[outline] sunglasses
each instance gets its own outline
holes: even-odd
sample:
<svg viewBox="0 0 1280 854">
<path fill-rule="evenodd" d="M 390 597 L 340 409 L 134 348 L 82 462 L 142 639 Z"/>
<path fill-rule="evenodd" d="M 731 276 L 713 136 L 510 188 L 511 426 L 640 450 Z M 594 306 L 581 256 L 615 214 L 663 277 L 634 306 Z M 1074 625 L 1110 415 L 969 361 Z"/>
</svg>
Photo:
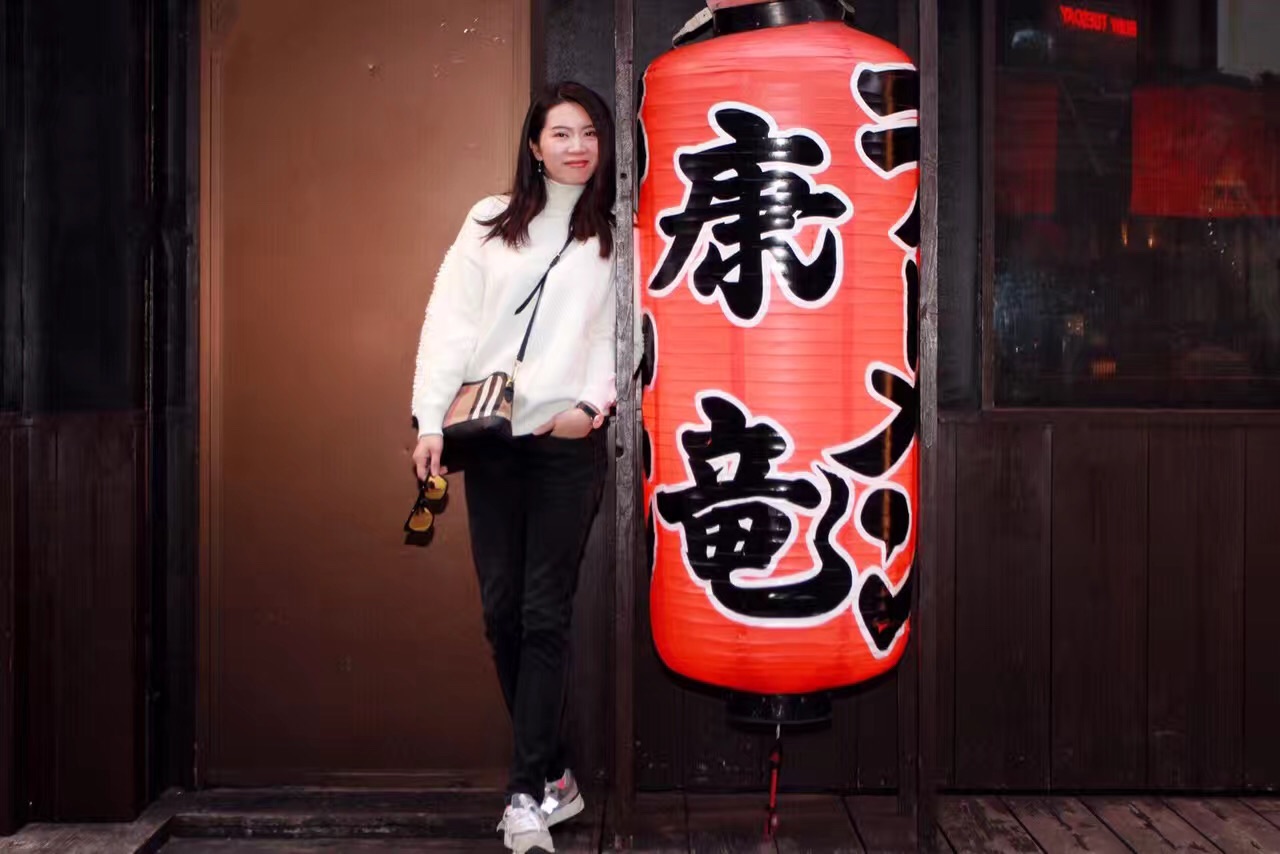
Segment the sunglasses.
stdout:
<svg viewBox="0 0 1280 854">
<path fill-rule="evenodd" d="M 442 476 L 433 475 L 424 480 L 418 480 L 418 494 L 404 527 L 405 531 L 411 533 L 425 533 L 433 527 L 435 516 L 430 508 L 431 504 L 441 501 L 447 493 L 448 483 Z"/>
</svg>

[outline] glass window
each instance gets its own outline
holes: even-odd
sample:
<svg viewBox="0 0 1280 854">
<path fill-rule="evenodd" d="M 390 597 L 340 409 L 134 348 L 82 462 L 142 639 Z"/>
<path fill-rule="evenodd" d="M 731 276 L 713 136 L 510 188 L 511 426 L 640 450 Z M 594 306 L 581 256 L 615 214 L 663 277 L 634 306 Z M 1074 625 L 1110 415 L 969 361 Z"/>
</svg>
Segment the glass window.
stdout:
<svg viewBox="0 0 1280 854">
<path fill-rule="evenodd" d="M 995 402 L 1007 406 L 1280 407 L 1280 79 L 1280 3 L 1275 0 L 1001 0 L 997 5 L 994 174 L 995 234 L 994 318 Z"/>
</svg>

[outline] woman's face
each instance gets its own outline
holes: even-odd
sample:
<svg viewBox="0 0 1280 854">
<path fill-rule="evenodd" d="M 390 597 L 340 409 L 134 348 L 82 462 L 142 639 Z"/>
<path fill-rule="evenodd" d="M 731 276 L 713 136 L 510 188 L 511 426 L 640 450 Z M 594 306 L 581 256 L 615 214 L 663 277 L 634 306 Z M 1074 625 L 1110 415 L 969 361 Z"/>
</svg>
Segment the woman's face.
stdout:
<svg viewBox="0 0 1280 854">
<path fill-rule="evenodd" d="M 553 107 L 547 112 L 545 124 L 537 142 L 530 142 L 530 147 L 535 158 L 544 164 L 547 176 L 558 183 L 576 185 L 586 184 L 597 168 L 599 155 L 597 131 L 585 110 L 574 102 L 564 102 Z"/>
</svg>

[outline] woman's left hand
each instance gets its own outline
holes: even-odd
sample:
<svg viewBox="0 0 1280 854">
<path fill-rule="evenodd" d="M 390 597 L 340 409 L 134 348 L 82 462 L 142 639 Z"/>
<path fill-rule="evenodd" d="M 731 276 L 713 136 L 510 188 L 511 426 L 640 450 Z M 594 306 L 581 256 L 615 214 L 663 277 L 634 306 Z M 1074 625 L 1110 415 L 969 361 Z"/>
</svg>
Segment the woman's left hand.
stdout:
<svg viewBox="0 0 1280 854">
<path fill-rule="evenodd" d="M 603 425 L 604 421 L 603 415 L 598 415 L 593 419 L 581 409 L 575 407 L 560 412 L 550 420 L 534 431 L 534 435 L 550 435 L 557 438 L 568 439 L 578 439 L 585 438 L 593 429 L 597 429 Z"/>
</svg>

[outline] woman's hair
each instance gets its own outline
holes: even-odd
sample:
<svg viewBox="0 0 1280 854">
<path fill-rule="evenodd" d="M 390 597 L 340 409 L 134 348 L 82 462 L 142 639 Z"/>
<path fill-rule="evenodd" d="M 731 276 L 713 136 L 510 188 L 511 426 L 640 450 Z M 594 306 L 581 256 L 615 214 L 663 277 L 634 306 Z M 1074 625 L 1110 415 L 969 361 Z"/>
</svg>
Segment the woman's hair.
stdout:
<svg viewBox="0 0 1280 854">
<path fill-rule="evenodd" d="M 588 87 L 568 81 L 548 86 L 532 101 L 525 118 L 517 159 L 514 183 L 507 208 L 492 219 L 478 221 L 489 230 L 486 239 L 500 237 L 507 246 L 517 247 L 527 243 L 529 222 L 542 211 L 546 203 L 546 189 L 528 143 L 538 143 L 550 109 L 562 103 L 575 103 L 586 112 L 596 131 L 599 149 L 597 165 L 573 211 L 570 223 L 573 237 L 580 241 L 595 237 L 599 240 L 601 257 L 609 257 L 613 247 L 614 206 L 616 195 L 613 118 L 603 99 Z"/>
</svg>

